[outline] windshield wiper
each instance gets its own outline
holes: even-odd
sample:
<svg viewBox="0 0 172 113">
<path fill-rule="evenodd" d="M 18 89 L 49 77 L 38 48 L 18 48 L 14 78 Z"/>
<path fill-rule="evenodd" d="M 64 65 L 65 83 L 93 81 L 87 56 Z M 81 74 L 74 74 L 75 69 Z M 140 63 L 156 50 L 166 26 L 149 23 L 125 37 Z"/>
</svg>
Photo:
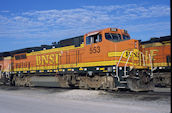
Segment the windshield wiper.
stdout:
<svg viewBox="0 0 172 113">
<path fill-rule="evenodd" d="M 109 34 L 111 38 L 112 40 L 113 38 L 113 37 L 111 33 L 109 33 Z"/>
</svg>

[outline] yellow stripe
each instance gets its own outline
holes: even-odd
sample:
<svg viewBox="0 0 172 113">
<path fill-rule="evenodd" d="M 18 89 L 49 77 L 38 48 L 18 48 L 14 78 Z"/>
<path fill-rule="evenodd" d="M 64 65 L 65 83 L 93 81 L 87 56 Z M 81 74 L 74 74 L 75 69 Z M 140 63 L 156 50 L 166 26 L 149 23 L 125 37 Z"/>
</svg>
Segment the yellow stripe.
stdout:
<svg viewBox="0 0 172 113">
<path fill-rule="evenodd" d="M 165 62 L 161 63 L 153 63 L 153 66 L 156 67 L 164 66 L 168 66 L 168 64 Z M 169 67 L 170 65 L 171 67 L 171 63 L 169 63 Z"/>
<path fill-rule="evenodd" d="M 135 69 L 143 69 L 148 68 L 148 66 L 134 66 Z"/>
<path fill-rule="evenodd" d="M 108 55 L 108 57 L 120 56 L 119 57 L 122 55 L 122 52 L 109 52 Z"/>
<path fill-rule="evenodd" d="M 44 50 L 33 52 L 25 54 L 28 56 L 36 55 L 49 53 L 61 51 L 71 50 L 72 49 L 83 48 L 84 46 L 84 44 L 82 44 L 78 47 L 73 46 L 75 45 L 63 47 L 59 48 L 55 48 Z"/>
<path fill-rule="evenodd" d="M 4 60 L 11 59 L 11 56 L 7 56 L 9 57 L 4 57 Z"/>
<path fill-rule="evenodd" d="M 147 44 L 142 44 L 143 49 L 144 48 L 151 47 L 155 47 L 167 45 L 171 45 L 171 41 L 167 41 L 169 42 L 166 42 L 163 44 L 159 42 Z"/>
<path fill-rule="evenodd" d="M 170 45 L 171 41 L 170 40 L 168 41 L 164 41 L 162 42 L 166 44 L 169 43 Z"/>
<path fill-rule="evenodd" d="M 53 70 L 49 70 L 49 72 L 53 72 Z"/>
<path fill-rule="evenodd" d="M 79 70 L 85 70 L 83 68 L 79 68 Z"/>
<path fill-rule="evenodd" d="M 122 57 L 127 58 L 129 57 L 130 51 L 126 50 L 124 53 L 122 52 L 108 52 L 108 57 L 121 57 L 121 56 L 123 53 L 123 56 Z M 139 57 L 141 56 L 137 55 L 141 52 L 137 49 L 133 49 L 132 53 L 131 54 L 130 58 L 133 58 L 133 60 L 139 60 Z"/>
<path fill-rule="evenodd" d="M 59 71 L 62 71 L 62 69 L 59 69 Z"/>
<path fill-rule="evenodd" d="M 73 68 L 86 67 L 102 66 L 115 65 L 116 65 L 119 61 L 117 60 L 113 61 L 105 61 L 95 62 L 81 63 L 76 64 L 78 65 L 74 64 L 69 64 L 59 65 L 59 68 Z M 33 67 L 27 70 L 35 70 L 44 69 L 46 70 L 51 69 L 55 69 L 53 67 L 55 66 L 40 66 L 42 67 L 37 68 L 39 67 Z M 18 69 L 14 69 L 14 71 L 22 70 L 22 68 L 16 68 Z M 121 63 L 126 63 L 126 61 L 121 61 L 119 62 Z M 133 63 L 132 62 L 128 62 L 128 64 L 132 65 Z M 63 71 L 60 69 L 59 69 L 59 71 Z"/>
<path fill-rule="evenodd" d="M 103 72 L 108 72 L 108 70 L 103 70 Z"/>
<path fill-rule="evenodd" d="M 100 70 L 105 70 L 105 68 L 100 68 Z"/>
<path fill-rule="evenodd" d="M 68 71 L 72 71 L 72 69 L 68 69 Z"/>
<path fill-rule="evenodd" d="M 168 66 L 168 64 L 165 62 L 161 63 L 153 63 L 153 67 L 162 67 L 160 66 L 164 67 Z M 151 64 L 150 64 L 145 65 L 151 67 Z M 169 63 L 169 67 L 170 65 L 171 67 L 171 63 Z"/>
</svg>

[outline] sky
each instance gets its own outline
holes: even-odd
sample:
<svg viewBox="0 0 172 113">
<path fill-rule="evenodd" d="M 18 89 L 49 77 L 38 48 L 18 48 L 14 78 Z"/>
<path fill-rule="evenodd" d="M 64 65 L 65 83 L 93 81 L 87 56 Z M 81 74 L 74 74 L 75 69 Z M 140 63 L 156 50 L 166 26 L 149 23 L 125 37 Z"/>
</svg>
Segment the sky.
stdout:
<svg viewBox="0 0 172 113">
<path fill-rule="evenodd" d="M 144 41 L 148 40 L 152 37 L 159 37 L 164 36 L 171 35 L 171 29 L 170 0 L 0 0 L 0 52 L 10 51 L 18 49 L 43 45 L 49 45 L 53 42 L 57 42 L 60 40 L 77 36 L 84 35 L 85 33 L 106 28 L 111 27 L 115 28 L 126 29 L 130 35 L 132 39 L 135 39 Z"/>
</svg>

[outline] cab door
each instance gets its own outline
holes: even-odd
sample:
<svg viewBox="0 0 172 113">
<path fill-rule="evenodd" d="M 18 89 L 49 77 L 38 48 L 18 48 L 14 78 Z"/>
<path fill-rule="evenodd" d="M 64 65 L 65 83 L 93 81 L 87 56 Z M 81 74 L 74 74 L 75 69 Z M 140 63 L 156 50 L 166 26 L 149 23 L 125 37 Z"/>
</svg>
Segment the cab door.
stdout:
<svg viewBox="0 0 172 113">
<path fill-rule="evenodd" d="M 88 62 L 94 62 L 101 61 L 103 58 L 103 50 L 102 52 L 103 48 L 102 39 L 102 34 L 100 32 L 96 32 L 91 34 L 86 34 L 85 37 L 85 61 Z"/>
</svg>

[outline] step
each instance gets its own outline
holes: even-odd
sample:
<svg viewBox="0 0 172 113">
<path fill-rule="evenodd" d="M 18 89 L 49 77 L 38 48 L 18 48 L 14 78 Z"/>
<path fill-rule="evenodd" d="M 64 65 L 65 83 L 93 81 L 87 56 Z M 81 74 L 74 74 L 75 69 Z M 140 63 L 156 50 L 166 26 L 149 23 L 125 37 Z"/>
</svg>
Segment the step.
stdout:
<svg viewBox="0 0 172 113">
<path fill-rule="evenodd" d="M 117 86 L 118 89 L 125 89 L 127 87 L 121 86 Z"/>
<path fill-rule="evenodd" d="M 122 78 L 128 78 L 129 75 L 125 75 L 127 76 L 122 76 Z"/>
<path fill-rule="evenodd" d="M 127 83 L 127 81 L 120 81 L 120 83 L 123 83 L 121 84 L 126 83 Z"/>
</svg>

